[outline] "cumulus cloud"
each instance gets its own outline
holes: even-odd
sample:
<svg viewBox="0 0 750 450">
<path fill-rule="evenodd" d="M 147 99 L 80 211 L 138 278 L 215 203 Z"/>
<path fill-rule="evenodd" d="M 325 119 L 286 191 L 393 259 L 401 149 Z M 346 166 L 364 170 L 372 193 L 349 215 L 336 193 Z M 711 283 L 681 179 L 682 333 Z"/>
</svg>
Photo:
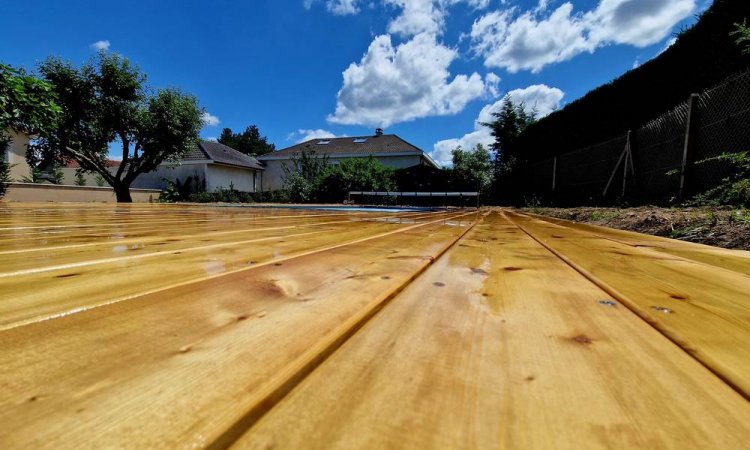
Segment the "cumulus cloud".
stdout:
<svg viewBox="0 0 750 450">
<path fill-rule="evenodd" d="M 444 28 L 448 8 L 459 3 L 465 3 L 477 9 L 482 9 L 488 6 L 490 0 L 383 0 L 386 5 L 390 5 L 401 9 L 401 13 L 388 24 L 388 33 L 395 34 L 405 37 L 412 36 L 422 33 L 441 34 Z"/>
<path fill-rule="evenodd" d="M 435 161 L 444 166 L 451 165 L 451 151 L 459 145 L 464 149 L 473 149 L 478 143 L 487 147 L 491 146 L 494 141 L 489 128 L 481 124 L 491 122 L 494 118 L 492 114 L 501 110 L 505 102 L 505 98 L 483 107 L 474 123 L 474 130 L 461 137 L 439 141 L 435 143 L 433 149 L 429 154 Z M 516 104 L 523 104 L 526 112 L 535 112 L 538 118 L 543 117 L 558 109 L 564 94 L 562 90 L 542 84 L 537 84 L 521 89 L 515 89 L 508 92 L 508 96 Z"/>
<path fill-rule="evenodd" d="M 674 45 L 677 40 L 677 38 L 675 37 L 671 37 L 673 38 L 668 39 L 664 46 L 659 52 L 657 55 L 661 54 L 673 45 Z"/>
<path fill-rule="evenodd" d="M 357 14 L 360 10 L 359 6 L 360 0 L 326 0 L 325 5 L 327 10 L 335 15 L 346 15 Z M 317 0 L 304 0 L 303 5 L 306 10 L 311 9 L 313 5 L 319 1 Z"/>
<path fill-rule="evenodd" d="M 660 41 L 669 34 L 674 25 L 695 10 L 695 0 L 601 0 L 595 9 L 582 13 L 574 13 L 572 3 L 566 2 L 547 15 L 548 3 L 541 1 L 536 9 L 520 13 L 515 7 L 487 13 L 474 22 L 470 35 L 474 52 L 485 58 L 485 66 L 504 68 L 511 72 L 527 70 L 538 73 L 545 65 L 568 60 L 582 52 L 592 52 L 600 47 L 615 44 L 626 44 L 642 48 Z"/>
<path fill-rule="evenodd" d="M 220 120 L 218 117 L 207 112 L 204 112 L 201 117 L 203 122 L 205 126 L 216 126 L 220 124 Z"/>
<path fill-rule="evenodd" d="M 110 41 L 108 40 L 101 40 L 94 42 L 90 47 L 95 50 L 102 50 L 106 51 L 109 49 L 110 45 Z"/>
<path fill-rule="evenodd" d="M 345 137 L 347 135 L 337 135 L 327 130 L 321 129 L 300 129 L 295 132 L 291 133 L 287 138 L 291 140 L 295 140 L 295 143 L 299 143 L 315 139 L 320 139 L 341 137 Z"/>
<path fill-rule="evenodd" d="M 343 86 L 338 92 L 335 112 L 327 117 L 329 122 L 343 124 L 356 124 L 385 127 L 395 123 L 431 116 L 451 115 L 462 111 L 467 103 L 482 96 L 487 90 L 480 74 L 457 75 L 451 79 L 448 67 L 457 56 L 456 51 L 438 43 L 434 34 L 422 33 L 410 40 L 397 46 L 393 45 L 390 35 L 376 36 L 359 63 L 352 63 L 343 73 Z"/>
</svg>

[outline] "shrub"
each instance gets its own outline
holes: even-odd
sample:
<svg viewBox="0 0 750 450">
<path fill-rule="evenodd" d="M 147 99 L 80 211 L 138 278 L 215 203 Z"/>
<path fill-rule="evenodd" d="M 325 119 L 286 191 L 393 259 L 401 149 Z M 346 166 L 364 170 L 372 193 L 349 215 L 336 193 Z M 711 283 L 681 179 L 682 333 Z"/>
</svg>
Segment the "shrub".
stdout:
<svg viewBox="0 0 750 450">
<path fill-rule="evenodd" d="M 161 179 L 168 185 L 162 192 L 159 198 L 160 202 L 166 202 L 187 201 L 192 194 L 199 193 L 205 191 L 205 181 L 196 172 L 193 176 L 189 176 L 182 181 L 178 179 L 172 180 L 165 178 Z"/>
<path fill-rule="evenodd" d="M 704 204 L 723 205 L 750 206 L 750 152 L 736 152 L 734 153 L 725 153 L 696 162 L 696 165 L 717 161 L 729 163 L 735 168 L 732 174 L 722 180 L 721 184 L 707 191 L 695 196 L 688 204 L 693 205 L 700 205 Z"/>
<path fill-rule="evenodd" d="M 78 186 L 86 186 L 86 181 L 83 170 L 77 169 L 75 173 L 75 177 L 74 184 Z"/>
<path fill-rule="evenodd" d="M 10 141 L 7 137 L 0 133 L 0 198 L 3 198 L 7 190 L 7 185 L 12 181 L 10 177 L 10 164 L 5 161 L 2 156 L 5 154 L 5 151 L 9 145 Z"/>
<path fill-rule="evenodd" d="M 192 194 L 188 197 L 188 201 L 199 203 L 211 203 L 215 202 L 228 203 L 253 203 L 260 202 L 289 203 L 288 193 L 284 191 L 256 192 L 256 193 L 238 191 L 233 189 L 222 189 L 215 192 L 200 192 Z"/>
</svg>

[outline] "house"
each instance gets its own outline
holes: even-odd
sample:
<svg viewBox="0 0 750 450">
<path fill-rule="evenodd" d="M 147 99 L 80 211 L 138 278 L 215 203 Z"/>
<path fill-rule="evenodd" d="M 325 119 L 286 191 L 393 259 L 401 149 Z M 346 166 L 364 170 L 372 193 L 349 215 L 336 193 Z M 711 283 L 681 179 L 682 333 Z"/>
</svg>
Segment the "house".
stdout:
<svg viewBox="0 0 750 450">
<path fill-rule="evenodd" d="M 139 175 L 131 186 L 135 188 L 158 189 L 163 189 L 167 186 L 164 179 L 185 181 L 189 177 L 197 178 L 201 183 L 205 182 L 205 191 L 214 192 L 221 188 L 227 188 L 234 187 L 237 191 L 255 192 L 259 187 L 264 167 L 254 158 L 218 142 L 208 141 L 201 141 L 177 164 L 165 161 L 155 171 Z"/>
<path fill-rule="evenodd" d="M 80 167 L 77 161 L 71 160 L 66 163 L 61 169 L 63 176 L 62 185 L 75 185 L 77 180 L 77 172 Z M 83 173 L 83 186 L 108 186 L 108 184 L 96 173 Z M 121 161 L 108 159 L 106 162 L 106 167 L 110 173 L 116 173 Z"/>
<path fill-rule="evenodd" d="M 29 136 L 21 132 L 17 132 L 11 129 L 5 131 L 11 142 L 0 157 L 4 161 L 10 165 L 10 177 L 12 181 L 20 182 L 22 179 L 31 177 L 30 168 L 26 160 L 26 155 L 27 145 L 29 141 Z"/>
<path fill-rule="evenodd" d="M 372 156 L 384 165 L 397 169 L 423 165 L 435 168 L 439 167 L 434 160 L 422 150 L 393 134 L 383 134 L 381 129 L 377 129 L 375 135 L 366 136 L 317 139 L 309 140 L 281 150 L 258 157 L 265 167 L 262 182 L 261 189 L 265 191 L 277 190 L 283 188 L 283 165 L 290 164 L 293 156 L 305 151 L 313 150 L 319 156 L 327 155 L 331 164 L 339 164 L 341 160 L 349 158 L 364 158 Z"/>
</svg>

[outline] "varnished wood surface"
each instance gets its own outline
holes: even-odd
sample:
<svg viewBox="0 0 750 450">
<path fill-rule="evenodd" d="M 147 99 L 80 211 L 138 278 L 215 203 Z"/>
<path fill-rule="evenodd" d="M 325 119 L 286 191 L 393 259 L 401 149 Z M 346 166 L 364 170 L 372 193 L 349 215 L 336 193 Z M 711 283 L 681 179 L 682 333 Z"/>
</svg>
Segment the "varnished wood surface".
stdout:
<svg viewBox="0 0 750 450">
<path fill-rule="evenodd" d="M 491 215 L 407 289 L 254 426 L 232 448 L 280 448 L 572 448 L 728 448 L 750 441 L 750 404 L 628 309 L 599 303 L 611 298 L 499 215 Z"/>
<path fill-rule="evenodd" d="M 750 274 L 729 270 L 694 260 L 668 254 L 645 247 L 634 247 L 570 228 L 522 215 L 512 214 L 512 220 L 537 239 L 631 308 L 636 313 L 671 339 L 750 398 Z"/>
<path fill-rule="evenodd" d="M 748 283 L 744 254 L 676 244 L 669 240 L 586 228 L 498 210 L 388 213 L 218 207 L 195 205 L 0 204 L 0 448 L 570 448 L 745 448 L 750 439 L 748 391 Z"/>
<path fill-rule="evenodd" d="M 740 250 L 733 250 L 674 239 L 670 239 L 629 231 L 583 223 L 578 223 L 556 218 L 540 216 L 535 214 L 526 213 L 526 214 L 546 221 L 600 236 L 618 242 L 632 246 L 646 248 L 732 270 L 745 274 L 750 273 L 750 251 Z"/>
</svg>

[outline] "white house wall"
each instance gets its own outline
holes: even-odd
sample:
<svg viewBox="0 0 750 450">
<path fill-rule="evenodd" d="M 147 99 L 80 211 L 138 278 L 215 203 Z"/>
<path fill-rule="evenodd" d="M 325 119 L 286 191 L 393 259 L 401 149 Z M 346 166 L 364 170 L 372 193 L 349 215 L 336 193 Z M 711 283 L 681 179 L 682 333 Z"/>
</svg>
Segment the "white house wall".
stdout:
<svg viewBox="0 0 750 450">
<path fill-rule="evenodd" d="M 290 160 L 270 160 L 265 162 L 265 169 L 262 174 L 262 184 L 261 189 L 264 191 L 269 191 L 278 190 L 283 188 L 283 183 L 282 179 L 283 173 L 283 163 L 290 164 Z"/>
<path fill-rule="evenodd" d="M 206 167 L 207 172 L 206 181 L 206 185 L 207 191 L 212 192 L 222 188 L 229 188 L 232 184 L 235 190 L 246 192 L 255 192 L 254 175 L 255 170 L 251 169 L 228 166 L 216 164 L 211 164 Z"/>
<path fill-rule="evenodd" d="M 20 181 L 25 177 L 31 178 L 30 168 L 25 158 L 27 146 L 29 139 L 27 135 L 22 133 L 17 133 L 12 130 L 7 130 L 7 132 L 10 137 L 11 141 L 5 155 L 2 155 L 4 160 L 11 165 L 10 172 L 10 176 L 13 181 Z"/>
<path fill-rule="evenodd" d="M 174 165 L 164 164 L 159 166 L 156 171 L 140 174 L 131 185 L 135 188 L 152 189 L 158 189 L 162 190 L 166 188 L 167 184 L 164 179 L 173 180 L 171 181 L 179 180 L 183 182 L 189 177 L 199 177 L 201 180 L 206 179 L 206 163 L 200 163 L 196 164 L 188 164 Z"/>
</svg>

